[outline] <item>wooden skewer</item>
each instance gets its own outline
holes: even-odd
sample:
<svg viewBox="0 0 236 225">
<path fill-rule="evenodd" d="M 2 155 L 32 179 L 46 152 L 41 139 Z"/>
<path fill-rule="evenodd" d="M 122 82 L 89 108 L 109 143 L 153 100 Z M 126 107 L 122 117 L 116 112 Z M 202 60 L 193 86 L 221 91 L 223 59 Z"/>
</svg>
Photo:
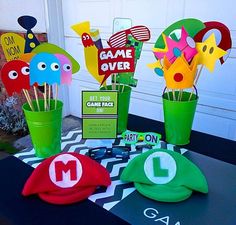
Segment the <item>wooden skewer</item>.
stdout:
<svg viewBox="0 0 236 225">
<path fill-rule="evenodd" d="M 182 99 L 183 89 L 181 89 L 181 91 L 180 95 L 181 93 L 180 98 L 180 102 Z"/>
<path fill-rule="evenodd" d="M 190 101 L 195 90 L 192 86 L 192 91 L 189 97 L 188 101 Z"/>
<path fill-rule="evenodd" d="M 34 106 L 33 104 L 30 96 L 28 90 L 25 89 L 27 95 L 33 109 L 33 111 L 35 111 Z"/>
<path fill-rule="evenodd" d="M 33 86 L 35 97 L 38 110 L 39 112 L 40 110 L 40 108 L 38 98 L 37 90 L 35 86 Z"/>
<path fill-rule="evenodd" d="M 47 109 L 47 86 L 45 82 L 44 85 L 44 95 L 43 93 L 44 97 L 44 111 L 48 110 Z"/>
<path fill-rule="evenodd" d="M 200 69 L 197 73 L 196 77 L 195 78 L 194 84 L 196 87 L 196 85 L 198 81 L 203 68 L 203 65 L 201 65 Z M 192 88 L 192 91 L 189 97 L 188 101 L 190 101 L 193 94 L 195 90 L 196 89 Z"/>
<path fill-rule="evenodd" d="M 57 108 L 57 104 L 58 92 L 58 85 L 56 83 L 55 92 L 56 90 L 55 97 L 55 110 Z"/>
<path fill-rule="evenodd" d="M 170 100 L 169 90 L 170 89 L 166 88 L 167 92 L 168 100 Z"/>
<path fill-rule="evenodd" d="M 23 89 L 23 92 L 28 103 L 32 111 L 34 111 L 34 109 L 31 103 L 29 98 L 25 89 Z"/>
<path fill-rule="evenodd" d="M 172 88 L 173 100 L 176 101 L 175 94 L 175 90 L 173 89 Z"/>
<path fill-rule="evenodd" d="M 48 106 L 50 112 L 50 107 L 51 93 L 51 89 L 50 85 L 48 85 L 49 89 L 48 93 L 49 91 L 48 96 Z"/>
<path fill-rule="evenodd" d="M 125 86 L 125 85 L 123 83 L 122 92 L 123 94 Z"/>
<path fill-rule="evenodd" d="M 203 68 L 203 65 L 201 65 L 199 72 L 198 72 L 196 77 L 195 78 L 194 86 L 195 84 L 195 87 L 198 81 Z"/>
</svg>

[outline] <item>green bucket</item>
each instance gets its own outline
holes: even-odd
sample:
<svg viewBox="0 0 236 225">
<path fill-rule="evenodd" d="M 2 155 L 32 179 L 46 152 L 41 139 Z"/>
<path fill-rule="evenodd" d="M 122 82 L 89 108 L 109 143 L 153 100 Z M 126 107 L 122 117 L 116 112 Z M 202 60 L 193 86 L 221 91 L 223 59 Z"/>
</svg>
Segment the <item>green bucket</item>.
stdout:
<svg viewBox="0 0 236 225">
<path fill-rule="evenodd" d="M 118 130 L 117 128 L 118 135 L 126 130 L 127 130 L 128 115 L 129 109 L 130 100 L 131 92 L 131 87 L 123 85 L 116 85 L 115 87 L 116 89 L 114 90 L 119 90 L 118 93 Z M 112 85 L 107 85 L 109 86 L 103 87 L 102 86 L 101 90 L 112 90 Z"/>
<path fill-rule="evenodd" d="M 189 143 L 190 141 L 190 137 L 192 126 L 198 100 L 198 96 L 194 94 L 192 94 L 188 92 L 182 92 L 182 95 L 181 100 L 178 101 L 179 92 L 175 92 L 176 98 L 175 102 L 174 100 L 173 102 L 173 94 L 174 93 L 170 92 L 168 93 L 164 93 L 162 97 L 163 99 L 164 122 L 165 126 L 166 141 L 169 143 L 176 145 L 185 145 Z"/>
<path fill-rule="evenodd" d="M 36 156 L 42 158 L 46 158 L 56 154 L 60 153 L 61 149 L 61 135 L 62 117 L 62 113 L 63 103 L 57 99 L 57 106 L 55 110 L 55 100 L 50 101 L 50 111 L 44 111 L 44 100 L 39 100 L 39 103 L 41 111 L 32 111 L 28 103 L 26 103 L 22 106 L 29 129 L 30 134 L 35 151 Z M 32 101 L 33 105 L 36 110 L 37 108 L 36 101 Z"/>
</svg>

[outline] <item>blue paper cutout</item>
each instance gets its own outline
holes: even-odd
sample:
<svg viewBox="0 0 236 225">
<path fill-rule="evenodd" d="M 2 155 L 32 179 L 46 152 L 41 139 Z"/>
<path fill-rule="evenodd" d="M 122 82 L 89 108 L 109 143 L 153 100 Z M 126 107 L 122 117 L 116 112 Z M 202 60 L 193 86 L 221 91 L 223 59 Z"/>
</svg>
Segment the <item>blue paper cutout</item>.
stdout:
<svg viewBox="0 0 236 225">
<path fill-rule="evenodd" d="M 39 85 L 43 85 L 45 83 L 51 85 L 55 83 L 60 84 L 60 75 L 61 77 L 60 63 L 56 56 L 52 54 L 46 53 L 39 53 L 33 57 L 30 63 L 30 85 L 33 85 L 36 81 Z"/>
<path fill-rule="evenodd" d="M 173 49 L 173 53 L 175 57 L 180 57 L 181 55 L 182 54 L 180 49 L 176 47 Z"/>
<path fill-rule="evenodd" d="M 30 53 L 32 50 L 34 48 L 41 43 L 39 42 L 34 34 L 31 29 L 37 24 L 37 19 L 31 16 L 22 16 L 18 18 L 18 22 L 20 26 L 21 26 L 28 31 L 27 32 L 25 38 L 25 46 L 24 53 Z"/>
<path fill-rule="evenodd" d="M 155 68 L 154 70 L 157 75 L 159 76 L 163 76 L 164 75 L 164 71 L 163 70 L 159 68 Z"/>
</svg>

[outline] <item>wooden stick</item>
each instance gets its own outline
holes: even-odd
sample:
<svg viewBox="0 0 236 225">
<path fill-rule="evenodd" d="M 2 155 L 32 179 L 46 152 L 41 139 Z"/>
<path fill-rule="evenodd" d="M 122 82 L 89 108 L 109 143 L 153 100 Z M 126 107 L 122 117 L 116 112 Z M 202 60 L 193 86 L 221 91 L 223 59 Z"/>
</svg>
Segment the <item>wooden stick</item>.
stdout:
<svg viewBox="0 0 236 225">
<path fill-rule="evenodd" d="M 167 92 L 168 100 L 170 100 L 169 90 L 170 89 L 166 88 Z"/>
<path fill-rule="evenodd" d="M 200 69 L 195 78 L 194 84 L 196 87 L 196 85 L 198 81 L 203 68 L 203 65 L 201 65 Z"/>
<path fill-rule="evenodd" d="M 181 91 L 180 95 L 181 93 L 180 98 L 180 102 L 182 99 L 183 89 L 181 89 Z"/>
<path fill-rule="evenodd" d="M 33 111 L 35 111 L 34 106 L 33 104 L 30 96 L 28 90 L 25 89 L 27 95 L 33 109 Z"/>
<path fill-rule="evenodd" d="M 180 101 L 180 99 L 181 89 L 179 89 L 178 96 L 178 101 Z"/>
<path fill-rule="evenodd" d="M 45 82 L 44 85 L 44 95 L 43 93 L 44 97 L 44 111 L 48 110 L 47 109 L 47 87 Z"/>
<path fill-rule="evenodd" d="M 58 92 L 58 85 L 56 84 L 55 90 L 56 88 L 55 101 L 55 110 L 57 108 L 57 104 Z"/>
<path fill-rule="evenodd" d="M 25 89 L 23 89 L 23 92 L 28 103 L 32 111 L 34 111 L 34 110 L 30 101 L 27 94 Z"/>
<path fill-rule="evenodd" d="M 189 97 L 188 101 L 190 101 L 193 94 L 195 90 L 192 86 L 192 91 Z"/>
<path fill-rule="evenodd" d="M 40 108 L 38 98 L 37 90 L 35 86 L 33 86 L 35 97 L 38 110 L 39 112 L 40 110 Z"/>
<path fill-rule="evenodd" d="M 51 93 L 51 89 L 50 85 L 48 85 L 49 89 L 48 93 L 49 91 L 48 96 L 48 108 L 50 112 L 50 107 Z"/>
<path fill-rule="evenodd" d="M 116 84 L 117 80 L 116 74 L 114 74 L 115 87 L 115 91 L 117 88 L 117 82 Z"/>
<path fill-rule="evenodd" d="M 122 92 L 123 94 L 125 86 L 125 85 L 123 83 Z"/>
<path fill-rule="evenodd" d="M 115 90 L 114 83 L 112 82 L 112 90 Z M 112 76 L 112 81 L 113 79 L 114 78 L 115 80 L 114 74 L 110 75 Z"/>
<path fill-rule="evenodd" d="M 176 101 L 175 94 L 175 90 L 173 89 L 172 88 L 173 100 Z"/>
</svg>

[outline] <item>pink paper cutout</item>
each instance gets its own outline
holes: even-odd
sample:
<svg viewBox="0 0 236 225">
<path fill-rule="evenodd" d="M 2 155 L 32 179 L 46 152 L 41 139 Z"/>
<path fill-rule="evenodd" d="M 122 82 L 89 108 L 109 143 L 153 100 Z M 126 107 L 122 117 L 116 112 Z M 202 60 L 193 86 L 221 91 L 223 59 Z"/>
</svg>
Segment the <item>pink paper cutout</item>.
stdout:
<svg viewBox="0 0 236 225">
<path fill-rule="evenodd" d="M 190 61 L 197 53 L 197 51 L 195 47 L 195 43 L 192 38 L 188 35 L 187 31 L 182 26 L 181 33 L 181 37 L 179 41 L 172 40 L 172 39 L 166 36 L 165 35 L 167 46 L 167 51 L 165 52 L 161 51 L 154 52 L 155 55 L 159 60 L 163 58 L 164 58 L 165 55 L 172 64 L 178 56 L 176 57 L 175 53 L 179 51 L 179 56 L 183 53 L 187 61 Z"/>
<path fill-rule="evenodd" d="M 65 55 L 61 54 L 55 54 L 55 55 L 58 59 L 60 63 L 61 73 L 61 84 L 71 84 L 72 80 L 72 64 L 71 62 Z"/>
</svg>

